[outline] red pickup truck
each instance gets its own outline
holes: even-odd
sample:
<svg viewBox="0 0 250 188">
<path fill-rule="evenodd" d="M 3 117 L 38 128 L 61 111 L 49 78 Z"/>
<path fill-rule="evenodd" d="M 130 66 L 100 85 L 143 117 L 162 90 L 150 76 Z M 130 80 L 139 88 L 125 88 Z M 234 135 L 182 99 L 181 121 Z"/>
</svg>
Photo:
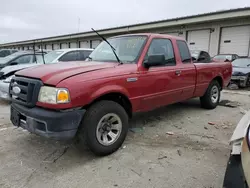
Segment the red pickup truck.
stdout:
<svg viewBox="0 0 250 188">
<path fill-rule="evenodd" d="M 10 94 L 12 99 L 11 110 L 11 121 L 15 126 L 22 127 L 33 133 L 43 136 L 56 139 L 66 139 L 79 138 L 80 144 L 86 144 L 96 155 L 107 155 L 117 150 L 123 143 L 128 131 L 128 119 L 132 117 L 132 113 L 149 111 L 159 107 L 200 96 L 201 106 L 208 109 L 213 109 L 218 105 L 221 89 L 229 83 L 232 71 L 231 62 L 193 64 L 188 47 L 184 39 L 167 35 L 155 34 L 130 34 L 109 38 L 108 43 L 104 41 L 93 51 L 87 61 L 81 62 L 69 62 L 57 64 L 43 65 L 22 70 L 16 73 L 10 84 Z"/>
</svg>

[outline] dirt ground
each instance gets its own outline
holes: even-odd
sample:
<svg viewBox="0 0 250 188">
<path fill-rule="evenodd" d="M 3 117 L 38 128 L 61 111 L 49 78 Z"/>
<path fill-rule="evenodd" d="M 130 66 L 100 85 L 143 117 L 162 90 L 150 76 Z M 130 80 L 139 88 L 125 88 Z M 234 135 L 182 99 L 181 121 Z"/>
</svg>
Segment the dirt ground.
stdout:
<svg viewBox="0 0 250 188">
<path fill-rule="evenodd" d="M 222 186 L 226 165 L 230 151 L 230 147 L 228 141 L 236 125 L 243 115 L 244 111 L 250 109 L 249 91 L 227 91 L 222 94 L 221 101 L 226 100 L 235 101 L 237 106 L 235 108 L 220 106 L 214 110 L 205 110 L 200 108 L 198 99 L 193 99 L 189 101 L 173 105 L 144 114 L 138 114 L 130 121 L 131 129 L 125 142 L 122 148 L 115 153 L 109 156 L 100 158 L 95 156 L 86 149 L 81 151 L 72 143 L 64 143 L 46 139 L 29 133 L 20 128 L 16 129 L 9 123 L 9 104 L 1 102 L 0 105 L 0 187 L 6 188 L 55 187 L 65 188 L 71 187 L 76 188 L 80 187 L 89 188 L 110 188 L 114 187 L 131 188 L 204 188 L 218 188 Z"/>
</svg>

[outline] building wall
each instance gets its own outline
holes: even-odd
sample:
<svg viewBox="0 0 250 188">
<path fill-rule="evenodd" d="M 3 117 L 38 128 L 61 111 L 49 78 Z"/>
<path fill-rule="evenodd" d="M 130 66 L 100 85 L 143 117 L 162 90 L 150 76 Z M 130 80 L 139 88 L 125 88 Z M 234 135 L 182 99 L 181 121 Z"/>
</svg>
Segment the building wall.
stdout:
<svg viewBox="0 0 250 188">
<path fill-rule="evenodd" d="M 225 27 L 237 26 L 246 25 L 250 25 L 250 16 L 247 18 L 243 18 L 245 19 L 240 18 L 236 18 L 225 21 L 207 22 L 196 24 L 198 23 L 194 23 L 186 25 L 182 25 L 167 27 L 163 27 L 148 29 L 146 30 L 142 28 L 142 29 L 135 31 L 131 31 L 128 29 L 127 31 L 130 33 L 153 32 L 154 33 L 164 33 L 168 34 L 177 35 L 186 39 L 188 39 L 189 32 L 192 31 L 207 29 L 211 31 L 210 32 L 209 46 L 208 50 L 211 56 L 215 55 L 219 52 L 221 33 L 222 28 Z M 89 47 L 89 48 L 93 47 L 95 48 L 97 44 L 96 41 L 101 39 L 99 39 L 99 38 L 95 36 L 96 37 L 87 37 L 81 38 L 81 37 L 74 39 L 70 37 L 64 39 L 58 40 L 58 37 L 55 42 L 54 40 L 53 42 L 53 37 L 50 41 L 42 43 L 47 46 L 53 44 L 54 49 L 58 49 L 61 45 L 59 44 L 68 43 L 66 44 L 72 43 L 77 44 L 77 47 Z M 18 44 L 18 46 L 9 46 L 10 48 L 23 49 L 21 48 L 27 49 L 27 47 L 31 48 L 32 46 L 33 45 L 26 44 L 22 45 Z M 106 37 L 115 36 L 113 35 L 121 34 L 125 34 L 124 31 L 120 33 L 118 29 L 117 33 L 106 35 Z"/>
</svg>

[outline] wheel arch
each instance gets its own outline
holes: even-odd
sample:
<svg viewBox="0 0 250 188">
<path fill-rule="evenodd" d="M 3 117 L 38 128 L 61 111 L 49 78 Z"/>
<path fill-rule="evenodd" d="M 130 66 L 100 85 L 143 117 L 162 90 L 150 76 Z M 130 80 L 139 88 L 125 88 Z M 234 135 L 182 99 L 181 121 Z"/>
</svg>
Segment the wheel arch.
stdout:
<svg viewBox="0 0 250 188">
<path fill-rule="evenodd" d="M 220 90 L 222 90 L 224 86 L 223 80 L 221 76 L 219 75 L 215 77 L 211 82 L 213 81 L 217 81 L 218 82 L 220 86 Z"/>
<path fill-rule="evenodd" d="M 96 96 L 97 97 L 94 97 L 92 101 L 86 106 L 84 107 L 87 108 L 97 102 L 102 100 L 106 100 L 113 101 L 121 105 L 125 110 L 130 118 L 132 118 L 132 104 L 127 95 L 120 91 L 109 91 L 111 92 L 106 92 Z"/>
</svg>

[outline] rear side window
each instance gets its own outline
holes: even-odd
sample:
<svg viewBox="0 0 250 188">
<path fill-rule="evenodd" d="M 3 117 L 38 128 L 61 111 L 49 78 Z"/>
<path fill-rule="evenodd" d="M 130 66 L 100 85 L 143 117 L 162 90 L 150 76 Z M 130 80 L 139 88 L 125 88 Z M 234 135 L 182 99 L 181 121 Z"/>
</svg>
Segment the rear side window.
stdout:
<svg viewBox="0 0 250 188">
<path fill-rule="evenodd" d="M 89 56 L 92 51 L 79 51 L 80 55 L 80 59 L 78 60 L 84 60 L 89 57 Z"/>
<path fill-rule="evenodd" d="M 33 55 L 24 55 L 20 57 L 19 57 L 11 62 L 13 63 L 14 62 L 18 64 L 27 64 L 32 62 L 33 60 Z"/>
<path fill-rule="evenodd" d="M 189 49 L 185 41 L 177 41 L 177 44 L 181 58 L 182 62 L 185 63 L 190 63 L 191 61 L 191 56 L 189 50 Z"/>
<path fill-rule="evenodd" d="M 10 51 L 8 50 L 4 50 L 0 51 L 0 57 L 5 57 L 9 55 L 10 55 Z"/>
</svg>

